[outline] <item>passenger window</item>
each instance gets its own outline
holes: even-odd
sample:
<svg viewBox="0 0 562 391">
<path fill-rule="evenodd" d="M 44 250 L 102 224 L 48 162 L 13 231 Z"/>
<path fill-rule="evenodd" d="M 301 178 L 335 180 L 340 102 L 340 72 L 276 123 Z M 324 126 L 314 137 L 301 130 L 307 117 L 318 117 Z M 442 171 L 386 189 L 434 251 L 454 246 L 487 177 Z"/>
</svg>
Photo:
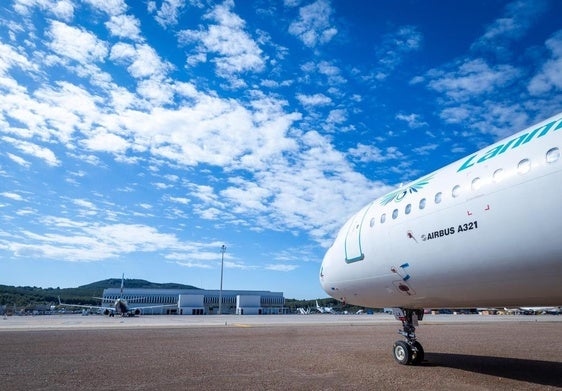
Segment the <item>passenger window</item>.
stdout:
<svg viewBox="0 0 562 391">
<path fill-rule="evenodd" d="M 370 227 L 372 228 L 375 224 L 375 218 L 373 218 L 375 217 L 371 218 L 370 223 Z"/>
<path fill-rule="evenodd" d="M 405 208 L 405 213 L 406 215 L 410 214 L 411 210 L 411 204 L 408 204 Z"/>
<path fill-rule="evenodd" d="M 546 162 L 549 163 L 553 163 L 559 160 L 560 156 L 560 153 L 559 148 L 556 147 L 549 150 L 546 155 Z"/>
<path fill-rule="evenodd" d="M 380 220 L 381 224 L 385 222 L 386 218 L 386 214 L 382 214 Z"/>
<path fill-rule="evenodd" d="M 493 177 L 494 181 L 497 183 L 503 180 L 504 176 L 504 173 L 502 168 L 498 169 L 494 172 Z"/>
<path fill-rule="evenodd" d="M 419 204 L 419 208 L 420 210 L 425 208 L 426 204 L 426 199 L 424 198 L 420 200 Z"/>
<path fill-rule="evenodd" d="M 476 177 L 477 178 L 474 178 L 471 184 L 472 190 L 475 191 L 479 190 L 481 186 L 481 182 L 480 178 Z"/>
<path fill-rule="evenodd" d="M 461 191 L 461 187 L 460 185 L 456 185 L 452 190 L 452 194 L 453 198 L 455 198 L 459 196 Z"/>
<path fill-rule="evenodd" d="M 518 165 L 518 172 L 521 174 L 525 174 L 529 172 L 531 168 L 531 163 L 529 159 L 524 159 L 520 161 Z"/>
<path fill-rule="evenodd" d="M 438 204 L 442 201 L 442 194 L 443 193 L 439 192 L 435 195 L 435 203 Z"/>
<path fill-rule="evenodd" d="M 398 217 L 398 209 L 395 209 L 392 214 L 392 218 L 395 219 Z"/>
</svg>

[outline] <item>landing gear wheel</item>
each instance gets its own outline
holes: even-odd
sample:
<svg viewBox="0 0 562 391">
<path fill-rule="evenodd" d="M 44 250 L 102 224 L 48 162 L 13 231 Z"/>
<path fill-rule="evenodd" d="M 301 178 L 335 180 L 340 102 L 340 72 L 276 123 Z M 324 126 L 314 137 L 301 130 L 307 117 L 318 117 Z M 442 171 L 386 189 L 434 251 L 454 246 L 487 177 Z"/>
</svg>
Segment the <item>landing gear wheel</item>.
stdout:
<svg viewBox="0 0 562 391">
<path fill-rule="evenodd" d="M 412 357 L 412 351 L 410 346 L 407 342 L 403 341 L 395 341 L 393 348 L 393 355 L 395 360 L 399 363 L 403 365 L 407 365 L 411 363 Z"/>
<path fill-rule="evenodd" d="M 406 341 L 395 341 L 393 348 L 393 354 L 396 361 L 403 365 L 419 365 L 424 359 L 424 350 L 420 343 L 416 341 L 415 329 L 418 324 L 418 320 L 422 320 L 424 313 L 422 309 L 393 308 L 393 313 L 396 319 L 402 321 L 402 330 L 397 331 L 399 334 L 406 338 Z"/>
<path fill-rule="evenodd" d="M 423 361 L 424 357 L 424 351 L 422 346 L 418 341 L 414 341 L 412 344 L 412 352 L 413 354 L 411 362 L 413 365 L 417 365 L 421 363 Z"/>
</svg>

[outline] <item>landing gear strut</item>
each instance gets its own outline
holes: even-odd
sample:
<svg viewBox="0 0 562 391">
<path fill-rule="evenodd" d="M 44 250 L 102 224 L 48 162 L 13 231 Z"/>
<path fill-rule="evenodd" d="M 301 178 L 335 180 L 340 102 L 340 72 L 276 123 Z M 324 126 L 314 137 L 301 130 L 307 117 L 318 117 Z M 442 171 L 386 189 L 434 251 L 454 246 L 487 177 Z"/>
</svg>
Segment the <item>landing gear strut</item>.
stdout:
<svg viewBox="0 0 562 391">
<path fill-rule="evenodd" d="M 418 324 L 418 320 L 423 320 L 423 310 L 409 309 L 393 308 L 393 313 L 396 319 L 402 322 L 403 329 L 398 331 L 398 333 L 405 337 L 407 341 L 395 341 L 393 348 L 393 356 L 398 363 L 405 365 L 416 365 L 421 363 L 424 358 L 424 351 L 422 346 L 416 339 L 415 332 L 415 328 Z"/>
</svg>

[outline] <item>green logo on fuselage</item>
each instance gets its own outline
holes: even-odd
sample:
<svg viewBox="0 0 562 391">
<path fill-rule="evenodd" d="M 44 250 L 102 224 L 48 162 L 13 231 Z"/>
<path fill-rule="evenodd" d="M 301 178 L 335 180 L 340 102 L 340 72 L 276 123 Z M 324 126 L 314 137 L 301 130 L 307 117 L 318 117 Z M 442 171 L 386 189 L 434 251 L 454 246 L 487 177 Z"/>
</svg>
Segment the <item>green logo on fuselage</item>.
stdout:
<svg viewBox="0 0 562 391">
<path fill-rule="evenodd" d="M 404 188 L 399 189 L 387 195 L 381 200 L 380 204 L 384 206 L 388 204 L 393 200 L 398 203 L 403 199 L 409 194 L 416 193 L 429 183 L 429 180 L 433 178 L 434 174 L 432 174 L 419 180 Z"/>
<path fill-rule="evenodd" d="M 491 159 L 504 153 L 510 149 L 515 149 L 535 139 L 545 136 L 552 128 L 554 132 L 562 127 L 562 119 L 558 119 L 537 128 L 529 133 L 525 133 L 508 140 L 505 144 L 501 144 L 491 149 L 481 156 L 477 153 L 470 156 L 461 166 L 457 171 L 458 172 Z M 558 124 L 555 128 L 554 126 L 558 121 Z"/>
</svg>

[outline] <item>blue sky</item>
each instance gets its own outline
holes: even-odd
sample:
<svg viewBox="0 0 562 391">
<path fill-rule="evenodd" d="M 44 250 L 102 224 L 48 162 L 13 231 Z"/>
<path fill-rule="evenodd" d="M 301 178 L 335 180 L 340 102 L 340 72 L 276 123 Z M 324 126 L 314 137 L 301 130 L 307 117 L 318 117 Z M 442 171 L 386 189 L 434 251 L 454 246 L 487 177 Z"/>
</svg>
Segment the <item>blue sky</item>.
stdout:
<svg viewBox="0 0 562 391">
<path fill-rule="evenodd" d="M 0 6 L 0 284 L 52 287 L 72 287 L 122 275 L 158 282 L 178 282 L 218 290 L 220 280 L 221 244 L 228 246 L 224 258 L 224 289 L 282 290 L 289 299 L 326 297 L 317 280 L 323 254 L 347 217 L 374 198 L 562 110 L 562 1 L 391 1 L 265 0 L 225 1 L 185 0 L 6 0 Z"/>
</svg>

